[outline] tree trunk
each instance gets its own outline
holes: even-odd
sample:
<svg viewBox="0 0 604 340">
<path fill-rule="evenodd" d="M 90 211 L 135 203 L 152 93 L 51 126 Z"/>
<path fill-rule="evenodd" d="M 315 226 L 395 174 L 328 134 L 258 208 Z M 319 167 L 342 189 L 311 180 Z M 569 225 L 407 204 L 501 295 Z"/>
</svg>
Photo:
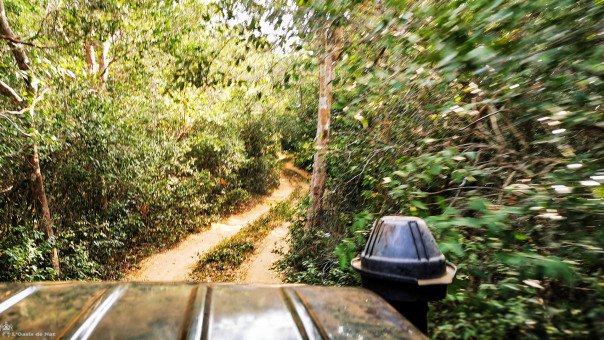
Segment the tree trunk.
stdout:
<svg viewBox="0 0 604 340">
<path fill-rule="evenodd" d="M 88 43 L 86 46 L 86 60 L 87 66 L 88 76 L 93 77 L 97 74 L 98 70 L 98 66 L 96 60 L 96 56 L 94 47 L 94 43 Z"/>
<path fill-rule="evenodd" d="M 108 70 L 109 66 L 108 59 L 108 55 L 111 45 L 111 40 L 109 39 L 103 43 L 102 46 L 102 50 L 100 55 L 99 56 L 99 72 L 101 72 L 100 76 L 100 80 L 103 84 L 107 81 L 108 77 Z"/>
<path fill-rule="evenodd" d="M 37 144 L 34 140 L 34 143 L 28 147 L 27 160 L 26 160 L 28 169 L 31 193 L 34 201 L 34 206 L 36 213 L 39 217 L 40 221 L 40 225 L 44 232 L 47 239 L 53 238 L 54 234 L 52 227 L 53 223 L 50 212 L 46 196 L 40 167 L 37 146 Z M 60 269 L 58 255 L 56 247 L 52 247 L 51 261 L 53 267 L 60 275 Z"/>
<path fill-rule="evenodd" d="M 36 137 L 35 132 L 31 139 L 31 144 L 27 147 L 26 154 L 26 160 L 29 177 L 31 193 L 34 201 L 34 206 L 42 227 L 48 240 L 52 239 L 54 235 L 52 227 L 53 223 L 49 209 L 40 168 Z M 7 19 L 3 0 L 0 0 L 0 34 L 10 47 L 18 67 L 22 71 L 26 73 L 26 90 L 29 96 L 33 98 L 37 92 L 31 81 L 29 61 L 22 44 L 18 43 L 20 39 L 11 30 Z M 56 247 L 52 247 L 51 260 L 53 268 L 60 274 L 59 258 Z M 27 127 L 35 130 L 33 118 L 35 100 L 31 109 L 32 116 L 31 126 Z M 27 99 L 25 98 L 19 103 L 26 108 Z M 12 96 L 14 102 L 19 104 L 18 97 Z M 3 86 L 9 89 L 8 85 L 2 83 Z M 5 94 L 6 90 L 0 93 Z"/>
<path fill-rule="evenodd" d="M 320 84 L 319 95 L 318 120 L 316 137 L 315 138 L 316 152 L 313 159 L 313 170 L 310 188 L 310 205 L 307 216 L 306 229 L 313 228 L 319 226 L 322 209 L 323 197 L 325 191 L 326 171 L 326 156 L 328 148 L 330 135 L 330 116 L 332 97 L 332 82 L 335 76 L 335 68 L 341 49 L 341 28 L 335 28 L 333 29 L 325 29 L 323 33 L 323 46 L 325 53 L 319 56 L 319 80 Z"/>
</svg>

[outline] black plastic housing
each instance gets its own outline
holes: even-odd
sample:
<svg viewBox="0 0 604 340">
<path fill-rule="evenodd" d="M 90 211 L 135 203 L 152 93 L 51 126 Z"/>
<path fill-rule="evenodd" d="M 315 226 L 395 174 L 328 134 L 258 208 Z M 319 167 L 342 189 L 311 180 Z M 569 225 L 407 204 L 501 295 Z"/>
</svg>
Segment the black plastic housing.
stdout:
<svg viewBox="0 0 604 340">
<path fill-rule="evenodd" d="M 386 216 L 379 221 L 372 233 L 361 256 L 363 272 L 379 277 L 405 282 L 416 283 L 418 279 L 431 279 L 443 276 L 446 272 L 446 262 L 425 222 L 420 218 L 401 216 Z"/>
<path fill-rule="evenodd" d="M 362 286 L 380 295 L 423 332 L 427 333 L 427 321 L 428 301 L 440 300 L 446 297 L 448 284 L 452 283 L 456 272 L 456 267 L 445 260 L 425 222 L 420 218 L 404 216 L 387 216 L 380 219 L 371 233 L 365 249 L 360 256 L 352 260 L 352 267 L 361 273 Z"/>
<path fill-rule="evenodd" d="M 426 223 L 420 218 L 404 216 L 385 216 L 380 219 L 371 233 L 361 257 L 352 260 L 352 266 L 361 273 L 363 287 L 370 289 L 389 301 L 415 301 L 419 300 L 430 301 L 438 300 L 446 297 L 448 284 L 452 282 L 456 272 L 456 266 L 446 262 L 444 255 L 440 251 Z"/>
</svg>

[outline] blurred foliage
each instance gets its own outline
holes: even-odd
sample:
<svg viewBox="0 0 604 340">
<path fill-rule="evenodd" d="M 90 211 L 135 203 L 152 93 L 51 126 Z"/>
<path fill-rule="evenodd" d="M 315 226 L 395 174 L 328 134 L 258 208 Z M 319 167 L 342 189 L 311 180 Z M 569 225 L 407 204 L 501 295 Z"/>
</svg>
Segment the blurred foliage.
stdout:
<svg viewBox="0 0 604 340">
<path fill-rule="evenodd" d="M 344 28 L 344 48 L 336 72 L 331 144 L 328 163 L 328 184 L 322 228 L 306 232 L 300 220 L 292 227 L 293 245 L 287 261 L 290 281 L 318 284 L 355 285 L 360 281 L 348 264 L 353 257 L 360 254 L 374 221 L 385 214 L 406 214 L 425 218 L 446 257 L 460 268 L 446 300 L 431 305 L 430 327 L 433 338 L 603 338 L 604 302 L 603 250 L 604 246 L 604 134 L 603 99 L 604 7 L 600 1 L 474 1 L 385 1 L 381 2 L 335 1 L 303 2 L 294 17 L 306 35 L 305 47 L 313 50 L 313 35 L 321 30 L 300 18 L 328 17 Z M 310 143 L 300 154 L 305 160 L 313 151 Z"/>
</svg>

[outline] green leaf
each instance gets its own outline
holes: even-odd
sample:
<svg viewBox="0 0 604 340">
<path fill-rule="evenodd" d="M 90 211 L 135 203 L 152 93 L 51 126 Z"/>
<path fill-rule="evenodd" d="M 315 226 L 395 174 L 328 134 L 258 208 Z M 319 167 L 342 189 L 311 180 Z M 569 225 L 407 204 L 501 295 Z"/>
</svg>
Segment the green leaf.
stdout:
<svg viewBox="0 0 604 340">
<path fill-rule="evenodd" d="M 412 205 L 420 209 L 427 210 L 428 210 L 428 208 L 425 204 L 420 201 L 417 201 L 415 200 L 411 202 Z"/>
<path fill-rule="evenodd" d="M 443 168 L 443 166 L 439 164 L 434 164 L 436 165 L 432 165 L 429 170 L 429 173 L 433 175 L 439 175 L 441 172 Z"/>
<path fill-rule="evenodd" d="M 426 182 L 430 182 L 432 181 L 432 177 L 427 174 L 418 174 L 416 175 L 415 176 L 415 177 L 425 180 Z"/>
<path fill-rule="evenodd" d="M 487 200 L 480 198 L 476 198 L 471 201 L 467 206 L 467 208 L 471 210 L 482 211 L 486 211 L 488 208 L 488 204 L 489 204 Z"/>
</svg>

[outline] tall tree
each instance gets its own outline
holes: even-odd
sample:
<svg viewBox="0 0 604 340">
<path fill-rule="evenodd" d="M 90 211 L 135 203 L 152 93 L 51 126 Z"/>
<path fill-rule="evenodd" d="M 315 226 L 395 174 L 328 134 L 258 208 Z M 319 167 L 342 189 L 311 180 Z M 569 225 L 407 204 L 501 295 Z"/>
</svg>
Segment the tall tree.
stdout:
<svg viewBox="0 0 604 340">
<path fill-rule="evenodd" d="M 87 65 L 87 69 L 89 77 L 93 78 L 98 76 L 100 82 L 104 83 L 108 80 L 109 68 L 112 62 L 108 60 L 109 51 L 111 47 L 111 37 L 100 44 L 96 41 L 88 42 L 85 49 L 85 57 Z M 97 55 L 98 53 L 98 64 L 97 61 Z M 97 49 L 99 52 L 97 53 Z"/>
<path fill-rule="evenodd" d="M 330 134 L 330 125 L 333 81 L 335 77 L 335 68 L 337 61 L 342 49 L 342 32 L 340 27 L 336 27 L 332 24 L 324 29 L 321 33 L 322 44 L 321 48 L 325 52 L 319 55 L 319 98 L 317 132 L 315 139 L 316 151 L 313 162 L 313 170 L 310 189 L 310 206 L 308 211 L 306 228 L 319 226 L 326 178 L 326 166 L 325 166 Z"/>
<path fill-rule="evenodd" d="M 311 204 L 307 213 L 306 229 L 318 226 L 320 222 L 326 183 L 326 160 L 330 136 L 330 125 L 333 81 L 335 77 L 335 70 L 343 45 L 342 31 L 343 23 L 350 16 L 345 15 L 355 4 L 344 2 L 321 1 L 311 2 L 302 1 L 297 4 L 276 0 L 269 6 L 259 6 L 253 1 L 246 2 L 250 13 L 256 13 L 256 20 L 272 22 L 275 27 L 284 25 L 286 33 L 279 36 L 282 45 L 287 51 L 291 45 L 301 44 L 293 48 L 298 50 L 309 48 L 315 52 L 319 69 L 319 97 L 317 129 L 315 140 L 315 153 L 313 157 L 313 170 L 309 195 Z M 284 23 L 284 18 L 293 17 L 292 23 Z M 304 41 L 309 41 L 311 46 L 305 45 Z M 228 8 L 224 3 L 222 8 Z"/>
<path fill-rule="evenodd" d="M 26 157 L 25 161 L 27 168 L 29 184 L 36 214 L 38 215 L 40 225 L 45 234 L 47 239 L 51 239 L 55 236 L 52 227 L 53 223 L 50 212 L 44 186 L 43 178 L 41 173 L 37 145 L 37 135 L 35 125 L 34 114 L 37 90 L 34 84 L 28 57 L 26 53 L 20 38 L 13 33 L 8 22 L 3 0 L 0 0 L 0 34 L 2 38 L 8 45 L 15 59 L 17 66 L 24 74 L 25 88 L 27 95 L 23 99 L 7 84 L 0 82 L 0 93 L 9 97 L 17 105 L 30 112 L 31 116 L 28 120 L 28 130 L 33 132 L 29 135 L 30 141 L 25 151 Z M 53 268 L 60 274 L 60 268 L 58 255 L 56 247 L 52 246 L 51 260 Z"/>
</svg>

